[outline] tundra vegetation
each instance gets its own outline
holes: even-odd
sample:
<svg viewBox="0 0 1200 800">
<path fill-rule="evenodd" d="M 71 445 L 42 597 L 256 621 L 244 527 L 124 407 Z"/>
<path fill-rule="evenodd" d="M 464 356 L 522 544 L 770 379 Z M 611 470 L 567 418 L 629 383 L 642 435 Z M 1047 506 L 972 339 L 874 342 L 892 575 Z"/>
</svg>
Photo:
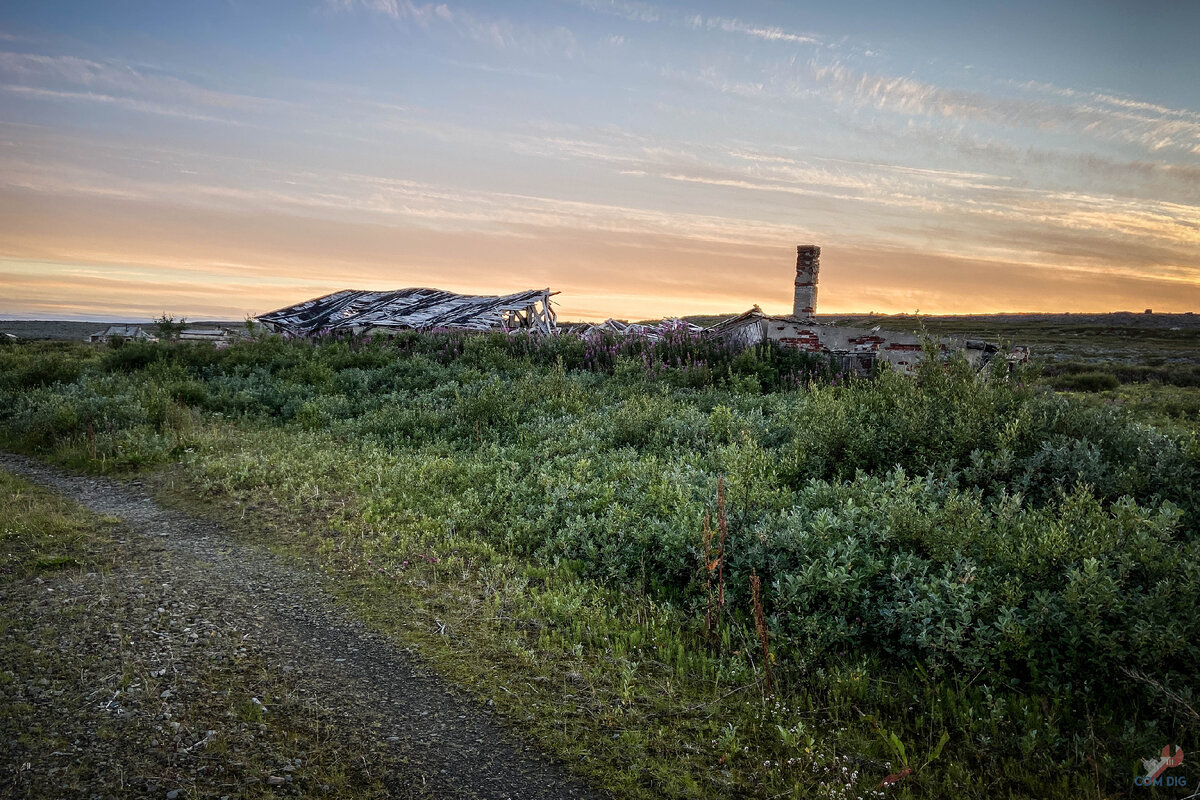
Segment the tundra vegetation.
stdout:
<svg viewBox="0 0 1200 800">
<path fill-rule="evenodd" d="M 1200 650 L 1200 448 L 1194 411 L 1172 416 L 1056 393 L 1030 375 L 1001 366 L 979 375 L 963 361 L 927 362 L 914 379 L 884 372 L 868 380 L 835 374 L 820 358 L 767 347 L 738 353 L 680 331 L 663 341 L 413 333 L 386 340 L 313 343 L 264 338 L 217 351 L 205 343 L 127 343 L 116 349 L 44 342 L 0 349 L 0 433 L 4 444 L 78 469 L 153 477 L 171 501 L 223 519 L 240 534 L 337 575 L 343 597 L 370 622 L 415 646 L 450 679 L 488 699 L 575 770 L 622 797 L 1106 797 L 1129 792 L 1141 758 L 1196 739 Z"/>
</svg>

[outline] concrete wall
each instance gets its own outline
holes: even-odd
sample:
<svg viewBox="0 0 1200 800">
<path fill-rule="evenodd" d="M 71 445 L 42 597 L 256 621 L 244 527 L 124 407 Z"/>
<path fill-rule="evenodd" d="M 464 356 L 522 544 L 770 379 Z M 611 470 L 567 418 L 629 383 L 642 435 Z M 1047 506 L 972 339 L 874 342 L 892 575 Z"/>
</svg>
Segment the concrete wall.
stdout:
<svg viewBox="0 0 1200 800">
<path fill-rule="evenodd" d="M 869 354 L 876 360 L 890 364 L 892 368 L 905 374 L 911 373 L 925 356 L 919 337 L 912 334 L 871 329 L 840 327 L 818 324 L 789 317 L 776 317 L 754 315 L 721 331 L 719 335 L 724 339 L 745 348 L 768 340 L 807 352 L 854 355 Z M 962 342 L 938 343 L 939 350 L 944 354 L 951 347 L 963 350 L 970 362 L 980 364 L 985 355 L 984 350 L 971 347 Z"/>
<path fill-rule="evenodd" d="M 894 368 L 907 373 L 922 359 L 923 353 L 919 339 L 914 335 L 890 332 L 884 334 L 868 329 L 848 328 L 818 325 L 803 321 L 784 318 L 768 318 L 763 320 L 766 337 L 781 344 L 809 352 L 862 353 L 874 353 L 877 360 L 889 362 Z"/>
</svg>

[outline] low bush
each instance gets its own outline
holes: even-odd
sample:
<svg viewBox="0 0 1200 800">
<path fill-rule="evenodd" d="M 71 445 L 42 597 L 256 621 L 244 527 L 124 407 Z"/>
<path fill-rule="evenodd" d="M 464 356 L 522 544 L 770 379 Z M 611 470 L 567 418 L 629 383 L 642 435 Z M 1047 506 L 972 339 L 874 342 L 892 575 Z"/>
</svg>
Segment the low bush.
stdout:
<svg viewBox="0 0 1200 800">
<path fill-rule="evenodd" d="M 1081 391 L 1095 391 L 1100 390 L 1074 386 L 1073 382 L 1083 376 L 1108 375 L 1121 384 L 1153 383 L 1183 387 L 1200 387 L 1200 365 L 1192 363 L 1167 363 L 1163 357 L 1152 357 L 1142 364 L 1124 363 L 1101 364 L 1076 361 L 1053 362 L 1042 364 L 1042 373 L 1058 388 Z M 1099 381 L 1108 385 L 1107 379 L 1087 378 L 1084 383 Z M 1116 388 L 1104 385 L 1103 389 Z"/>
<path fill-rule="evenodd" d="M 1052 379 L 1052 384 L 1058 389 L 1072 391 L 1096 392 L 1116 389 L 1121 383 L 1120 379 L 1111 372 L 1092 371 L 1063 374 Z"/>
</svg>

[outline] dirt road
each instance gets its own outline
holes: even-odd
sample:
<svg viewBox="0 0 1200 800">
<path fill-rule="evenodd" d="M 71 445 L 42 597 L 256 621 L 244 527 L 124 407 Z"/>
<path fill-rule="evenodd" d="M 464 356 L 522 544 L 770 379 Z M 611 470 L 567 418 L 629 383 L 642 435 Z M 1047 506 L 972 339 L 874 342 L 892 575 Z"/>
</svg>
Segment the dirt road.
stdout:
<svg viewBox="0 0 1200 800">
<path fill-rule="evenodd" d="M 58 604 L 86 610 L 93 630 L 117 630 L 134 645 L 145 641 L 147 658 L 161 661 L 162 668 L 148 671 L 146 682 L 185 672 L 182 649 L 237 632 L 239 641 L 263 654 L 271 670 L 286 674 L 305 696 L 319 697 L 338 723 L 369 734 L 372 742 L 385 742 L 392 759 L 386 783 L 391 795 L 505 799 L 600 797 L 579 784 L 472 699 L 459 696 L 398 643 L 370 632 L 335 606 L 322 589 L 322 578 L 294 567 L 263 551 L 236 542 L 217 525 L 158 507 L 138 484 L 67 474 L 25 457 L 0 453 L 0 468 L 66 496 L 90 511 L 122 519 L 122 545 L 132 553 L 103 577 L 87 575 L 32 580 L 4 588 L 5 612 L 21 618 L 47 613 Z M 129 776 L 130 796 L 169 796 L 169 788 L 146 776 Z M 186 684 L 176 691 L 168 684 L 159 697 L 169 719 L 175 694 L 186 695 Z M 204 749 L 179 734 L 173 753 L 193 753 Z M 76 763 L 86 755 L 88 745 L 76 743 Z M 30 761 L 13 768 L 36 772 L 41 766 Z M 203 787 L 205 766 L 199 765 L 195 787 Z M 282 772 L 262 779 L 292 781 Z M 115 612 L 139 618 L 108 619 Z M 242 794 L 236 786 L 225 793 L 232 797 Z"/>
</svg>

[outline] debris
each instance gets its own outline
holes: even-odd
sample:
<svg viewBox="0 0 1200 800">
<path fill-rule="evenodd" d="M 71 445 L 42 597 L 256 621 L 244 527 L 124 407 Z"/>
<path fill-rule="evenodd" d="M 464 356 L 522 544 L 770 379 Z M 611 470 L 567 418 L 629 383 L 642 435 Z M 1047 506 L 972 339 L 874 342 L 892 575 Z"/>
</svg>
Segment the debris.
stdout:
<svg viewBox="0 0 1200 800">
<path fill-rule="evenodd" d="M 880 781 L 879 788 L 883 788 L 897 783 L 913 774 L 913 770 L 909 767 L 905 767 L 897 773 L 889 774 Z"/>
<path fill-rule="evenodd" d="M 448 328 L 475 330 L 501 329 L 507 331 L 524 329 L 549 335 L 556 331 L 556 317 L 549 299 L 556 294 L 549 289 L 531 290 L 503 296 L 471 296 L 427 288 L 410 288 L 392 291 L 344 290 L 259 316 L 257 320 L 276 332 L 302 337 L 341 333 L 364 334 L 410 329 L 421 330 Z"/>
<path fill-rule="evenodd" d="M 817 321 L 815 317 L 820 248 L 812 245 L 797 246 L 797 260 L 793 314 L 786 316 L 767 315 L 757 305 L 742 314 L 724 320 L 704 330 L 704 335 L 716 337 L 742 347 L 750 347 L 768 340 L 807 352 L 828 354 L 838 360 L 842 371 L 869 374 L 877 361 L 886 362 L 902 373 L 912 373 L 925 356 L 922 338 L 914 334 L 880 330 L 879 325 L 868 329 L 837 326 Z M 936 344 L 943 354 L 951 348 L 961 349 L 972 364 L 981 367 L 1001 351 L 997 345 L 971 340 L 961 340 Z M 1028 348 L 1015 348 L 1005 356 L 1010 361 L 1023 362 L 1028 360 Z"/>
<path fill-rule="evenodd" d="M 674 332 L 686 332 L 690 334 L 698 334 L 703 331 L 702 327 L 678 318 L 666 318 L 658 323 L 628 323 L 610 318 L 604 322 L 587 326 L 577 332 L 582 338 L 609 333 L 620 335 L 640 336 L 653 341 L 657 341 Z"/>
</svg>

